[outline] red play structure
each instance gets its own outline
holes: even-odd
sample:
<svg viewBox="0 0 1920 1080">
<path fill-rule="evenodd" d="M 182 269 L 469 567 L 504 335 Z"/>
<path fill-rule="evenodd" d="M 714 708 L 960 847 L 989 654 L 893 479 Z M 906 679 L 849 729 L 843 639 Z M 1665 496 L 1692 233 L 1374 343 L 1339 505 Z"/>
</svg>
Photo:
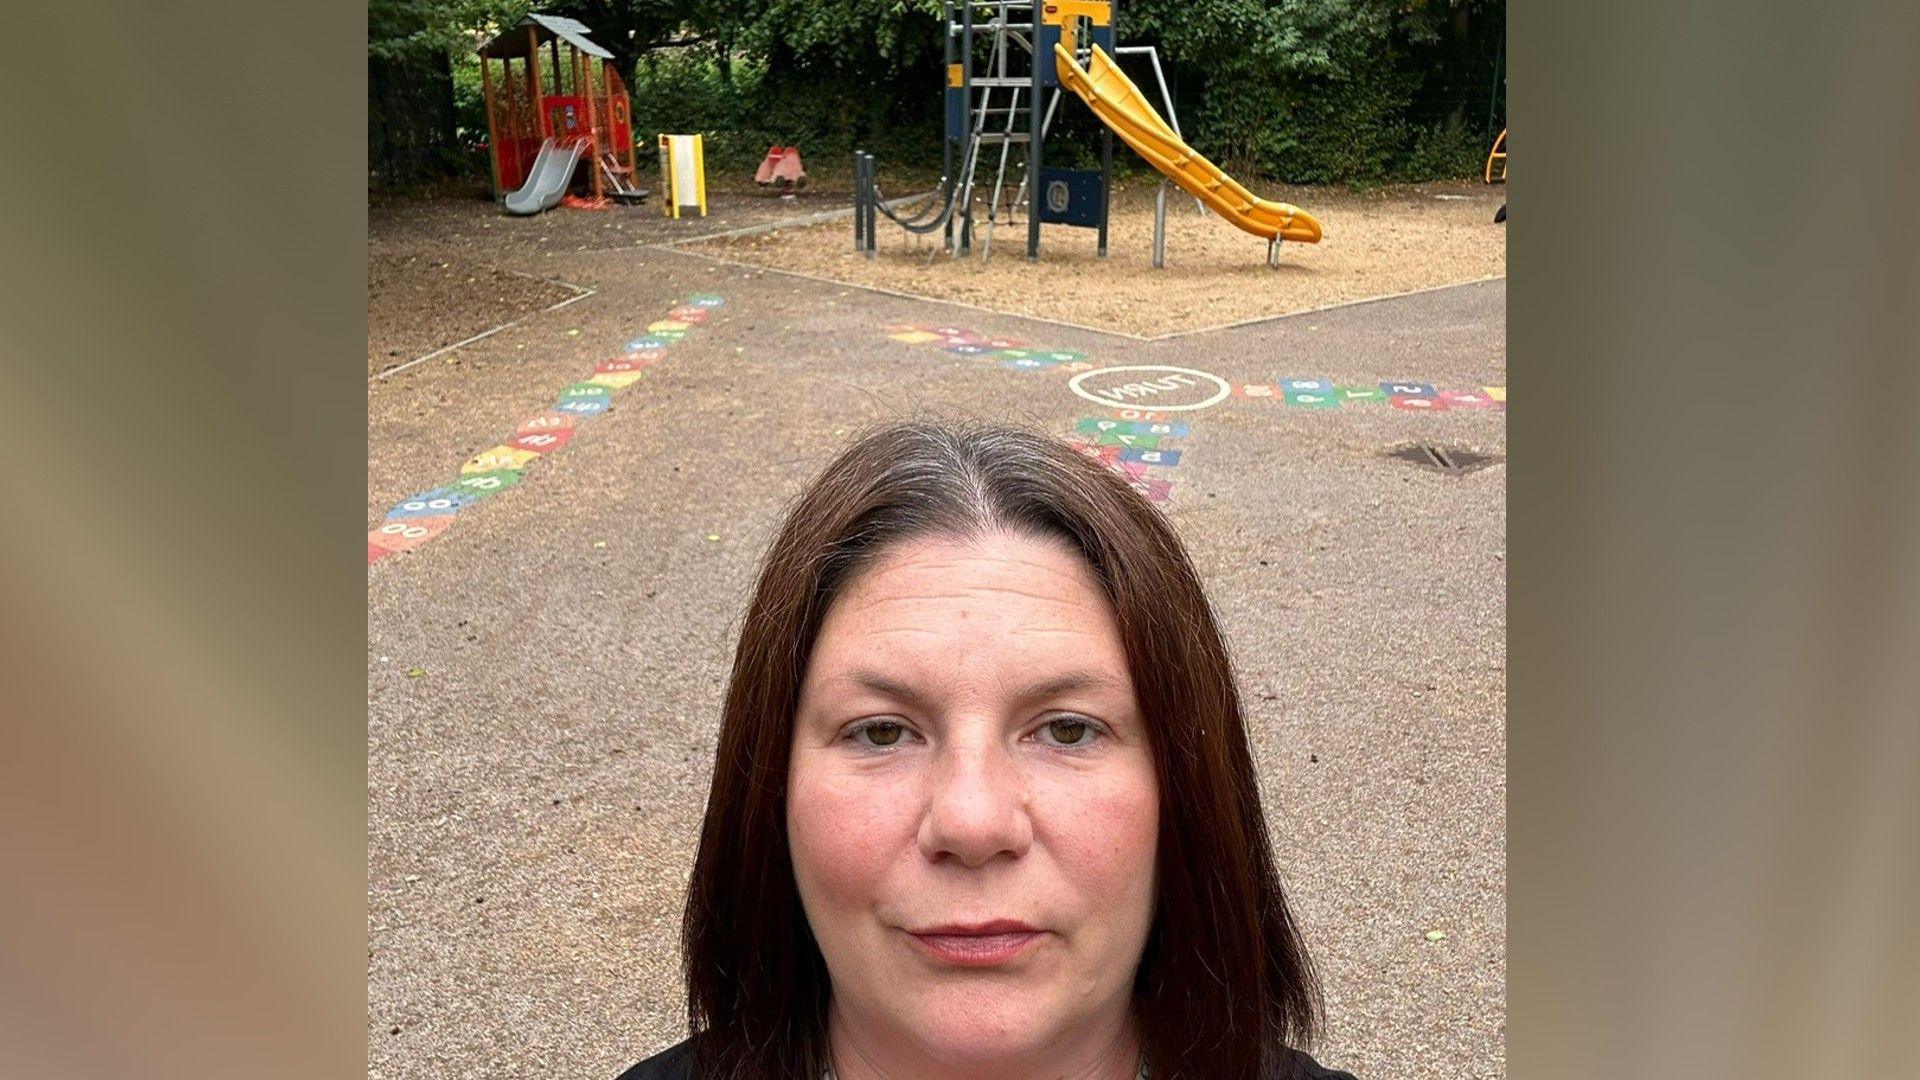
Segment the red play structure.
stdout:
<svg viewBox="0 0 1920 1080">
<path fill-rule="evenodd" d="M 502 198 L 525 184 L 545 141 L 550 138 L 563 147 L 580 144 L 589 165 L 592 198 L 642 199 L 647 193 L 635 185 L 635 158 L 627 90 L 609 62 L 613 55 L 589 39 L 586 25 L 560 16 L 531 14 L 480 47 L 482 82 L 488 118 L 489 148 L 495 197 Z M 549 62 L 542 63 L 543 45 Z"/>
</svg>

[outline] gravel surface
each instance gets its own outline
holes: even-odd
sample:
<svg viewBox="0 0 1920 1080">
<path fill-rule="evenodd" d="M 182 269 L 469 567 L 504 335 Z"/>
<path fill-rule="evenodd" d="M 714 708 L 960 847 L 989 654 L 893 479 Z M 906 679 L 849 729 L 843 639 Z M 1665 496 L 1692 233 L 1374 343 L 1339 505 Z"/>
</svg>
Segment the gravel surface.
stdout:
<svg viewBox="0 0 1920 1080">
<path fill-rule="evenodd" d="M 368 256 L 368 371 L 370 376 L 573 296 L 575 292 L 562 285 L 501 270 L 465 258 L 393 253 Z"/>
<path fill-rule="evenodd" d="M 1092 364 L 1181 365 L 1242 385 L 1317 377 L 1352 386 L 1407 378 L 1454 390 L 1505 384 L 1505 282 L 1496 281 L 1153 343 L 733 267 L 669 249 L 548 252 L 536 241 L 513 244 L 501 258 L 541 263 L 596 295 L 369 386 L 368 528 L 402 497 L 449 481 L 467 456 L 496 443 L 650 322 L 696 291 L 724 295 L 723 306 L 512 489 L 463 511 L 441 537 L 368 567 L 369 1077 L 605 1077 L 685 1035 L 676 928 L 709 777 L 723 683 L 758 558 L 800 486 L 866 425 L 907 415 L 984 415 L 1066 435 L 1081 418 L 1115 415 L 1070 393 L 1063 367 L 1029 371 L 887 337 L 886 325 L 943 324 L 1085 354 Z M 1329 1033 L 1317 1056 L 1368 1080 L 1495 1078 L 1505 1076 L 1504 412 L 1457 409 L 1422 413 L 1373 404 L 1319 410 L 1232 395 L 1174 420 L 1190 424 L 1163 508 L 1194 553 L 1234 652 L 1281 866 L 1328 990 Z M 1455 477 L 1384 456 L 1416 440 L 1492 455 L 1491 466 Z"/>
<path fill-rule="evenodd" d="M 1025 220 L 994 229 L 988 261 L 980 262 L 986 230 L 976 225 L 975 254 L 959 261 L 938 252 L 938 237 L 916 237 L 880 218 L 875 259 L 853 252 L 851 221 L 703 242 L 692 249 L 720 257 L 809 275 L 1152 337 L 1506 274 L 1505 226 L 1491 223 L 1506 188 L 1464 183 L 1394 187 L 1360 195 L 1330 188 L 1261 188 L 1261 194 L 1297 204 L 1320 220 L 1326 233 L 1318 244 L 1283 244 L 1280 266 L 1266 265 L 1266 242 L 1239 230 L 1170 188 L 1167 206 L 1166 266 L 1156 271 L 1151 264 L 1153 182 L 1116 185 L 1107 259 L 1098 259 L 1095 231 L 1056 225 L 1043 226 L 1038 272 L 1025 261 Z"/>
</svg>

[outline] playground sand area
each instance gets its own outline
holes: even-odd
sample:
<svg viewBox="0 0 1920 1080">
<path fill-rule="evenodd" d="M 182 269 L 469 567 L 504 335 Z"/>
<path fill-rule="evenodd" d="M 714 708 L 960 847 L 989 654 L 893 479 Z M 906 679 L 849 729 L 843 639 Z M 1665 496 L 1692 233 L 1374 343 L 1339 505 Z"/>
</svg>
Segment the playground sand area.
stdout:
<svg viewBox="0 0 1920 1080">
<path fill-rule="evenodd" d="M 868 260 L 853 250 L 851 219 L 686 244 L 684 251 L 842 282 L 1147 337 L 1159 337 L 1506 274 L 1506 226 L 1491 221 L 1506 195 L 1505 188 L 1468 182 L 1398 186 L 1359 194 L 1336 188 L 1259 188 L 1261 195 L 1298 204 L 1321 221 L 1326 234 L 1319 244 L 1283 244 L 1280 267 L 1266 265 L 1266 242 L 1237 229 L 1170 188 L 1167 206 L 1166 266 L 1156 271 L 1151 263 L 1154 181 L 1140 178 L 1115 185 L 1107 260 L 1098 259 L 1094 231 L 1051 224 L 1043 229 L 1039 265 L 1024 259 L 1026 222 L 995 226 L 989 262 L 978 260 L 984 230 L 976 223 L 974 255 L 959 261 L 938 252 L 939 238 L 913 236 L 881 217 L 875 258 Z"/>
</svg>

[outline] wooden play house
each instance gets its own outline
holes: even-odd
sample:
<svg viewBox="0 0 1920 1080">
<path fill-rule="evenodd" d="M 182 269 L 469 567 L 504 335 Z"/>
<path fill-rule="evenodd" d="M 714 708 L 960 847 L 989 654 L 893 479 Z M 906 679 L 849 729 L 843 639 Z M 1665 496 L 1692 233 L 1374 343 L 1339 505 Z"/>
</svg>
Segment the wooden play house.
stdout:
<svg viewBox="0 0 1920 1080">
<path fill-rule="evenodd" d="M 587 26 L 575 20 L 552 15 L 530 14 L 480 47 L 481 73 L 488 120 L 488 143 L 495 199 L 502 199 L 526 183 L 545 140 L 554 139 L 558 145 L 582 144 L 582 157 L 591 163 L 584 172 L 593 198 L 640 199 L 647 193 L 635 186 L 635 158 L 628 94 L 610 62 L 613 55 L 590 39 Z M 571 182 L 578 184 L 584 179 L 576 173 Z"/>
</svg>

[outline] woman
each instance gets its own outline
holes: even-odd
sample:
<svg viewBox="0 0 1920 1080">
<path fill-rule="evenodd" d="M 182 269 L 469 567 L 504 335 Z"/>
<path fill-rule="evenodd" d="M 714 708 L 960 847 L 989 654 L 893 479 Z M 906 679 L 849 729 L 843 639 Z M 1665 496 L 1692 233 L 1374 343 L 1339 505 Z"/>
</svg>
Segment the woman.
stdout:
<svg viewBox="0 0 1920 1080">
<path fill-rule="evenodd" d="M 628 1070 L 620 1080 L 880 1080 L 1179 1077 L 1194 1080 L 1351 1080 L 1290 1048 L 1311 1041 L 1319 1022 L 1318 984 L 1276 875 L 1228 657 L 1192 564 L 1167 522 L 1119 478 L 1059 441 L 1007 428 L 901 424 L 867 436 L 835 460 L 797 502 L 767 556 L 738 643 L 683 929 L 692 1038 Z"/>
</svg>

